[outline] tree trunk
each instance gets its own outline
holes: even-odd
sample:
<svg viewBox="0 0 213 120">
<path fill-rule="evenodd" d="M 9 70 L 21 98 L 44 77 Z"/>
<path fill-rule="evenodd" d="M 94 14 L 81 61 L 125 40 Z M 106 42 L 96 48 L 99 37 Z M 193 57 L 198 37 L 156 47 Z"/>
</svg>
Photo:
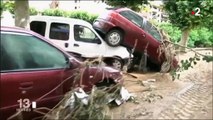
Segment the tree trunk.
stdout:
<svg viewBox="0 0 213 120">
<path fill-rule="evenodd" d="M 15 11 L 14 9 L 15 17 L 15 26 L 25 28 L 27 28 L 29 21 L 29 5 L 28 0 L 16 0 L 15 3 Z"/>
<path fill-rule="evenodd" d="M 186 49 L 184 48 L 185 47 L 187 47 L 188 40 L 190 31 L 190 29 L 186 29 L 182 31 L 182 35 L 181 40 L 179 43 L 180 45 L 185 46 L 183 47 L 180 47 L 180 52 L 185 52 Z"/>
<path fill-rule="evenodd" d="M 59 1 L 57 0 L 52 0 L 51 5 L 50 3 L 50 8 L 53 9 L 60 7 L 59 6 Z"/>
</svg>

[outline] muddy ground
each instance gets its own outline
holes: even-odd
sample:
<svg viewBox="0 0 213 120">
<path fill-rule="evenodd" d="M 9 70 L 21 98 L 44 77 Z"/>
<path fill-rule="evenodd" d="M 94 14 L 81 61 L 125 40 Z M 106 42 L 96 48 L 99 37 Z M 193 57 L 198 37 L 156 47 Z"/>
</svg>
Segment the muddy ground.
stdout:
<svg viewBox="0 0 213 120">
<path fill-rule="evenodd" d="M 112 108 L 111 111 L 113 115 L 113 119 L 213 119 L 212 112 L 212 94 L 213 96 L 212 87 L 213 74 L 212 71 L 213 66 L 212 62 L 208 63 L 204 61 L 200 61 L 198 64 L 186 71 L 181 72 L 180 78 L 173 81 L 170 75 L 166 74 L 162 75 L 161 73 L 130 73 L 138 77 L 136 78 L 130 77 L 132 76 L 125 75 L 125 80 L 124 85 L 128 90 L 131 94 L 133 94 L 135 99 L 127 102 L 117 107 Z M 179 60 L 186 59 L 194 54 L 193 52 L 190 52 L 177 56 Z M 212 54 L 212 50 L 199 50 L 200 53 L 205 54 Z M 146 83 L 142 82 L 147 80 L 151 78 L 151 82 Z"/>
</svg>

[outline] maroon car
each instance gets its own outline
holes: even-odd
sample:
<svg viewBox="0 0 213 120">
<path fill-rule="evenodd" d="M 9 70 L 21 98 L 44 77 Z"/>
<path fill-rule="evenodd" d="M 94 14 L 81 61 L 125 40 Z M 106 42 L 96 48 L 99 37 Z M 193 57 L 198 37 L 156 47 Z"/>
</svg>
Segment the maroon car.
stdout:
<svg viewBox="0 0 213 120">
<path fill-rule="evenodd" d="M 85 91 L 90 91 L 93 85 L 101 85 L 104 81 L 104 85 L 111 84 L 122 83 L 122 75 L 119 71 L 109 67 L 84 67 L 80 61 L 75 58 L 71 55 L 65 52 L 61 49 L 54 45 L 43 37 L 31 31 L 25 30 L 19 28 L 1 27 L 1 44 L 0 50 L 1 54 L 0 61 L 1 61 L 0 68 L 0 99 L 1 97 L 0 106 L 0 119 L 2 120 L 7 118 L 13 114 L 18 111 L 23 111 L 24 115 L 31 118 L 33 114 L 35 109 L 39 107 L 44 107 L 51 108 L 57 104 L 63 97 L 65 93 L 74 87 L 82 85 Z"/>
<path fill-rule="evenodd" d="M 151 23 L 135 12 L 127 8 L 114 8 L 116 9 L 111 9 L 107 10 L 107 12 L 101 15 L 94 21 L 93 25 L 94 29 L 104 37 L 106 42 L 111 46 L 114 46 L 123 45 L 131 49 L 133 48 L 136 43 L 135 54 L 136 55 L 144 53 L 145 48 L 147 48 L 147 52 L 149 60 L 151 60 L 153 64 L 154 63 L 159 66 L 165 61 L 165 57 L 163 53 L 159 58 L 159 54 L 158 49 L 161 44 L 161 36 L 159 32 L 156 27 L 151 24 Z M 177 62 L 175 58 L 174 57 L 173 63 L 173 67 L 177 67 Z M 137 39 L 137 44 L 136 42 Z"/>
</svg>

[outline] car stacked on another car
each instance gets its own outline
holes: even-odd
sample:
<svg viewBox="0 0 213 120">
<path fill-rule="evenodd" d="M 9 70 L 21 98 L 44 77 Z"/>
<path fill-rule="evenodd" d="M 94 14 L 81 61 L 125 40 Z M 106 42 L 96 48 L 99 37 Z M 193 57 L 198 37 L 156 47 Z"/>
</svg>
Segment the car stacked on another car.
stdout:
<svg viewBox="0 0 213 120">
<path fill-rule="evenodd" d="M 0 52 L 1 52 L 0 63 L 0 96 L 1 100 L 0 109 L 0 116 L 1 120 L 3 120 L 7 118 L 19 110 L 27 108 L 31 109 L 31 112 L 25 111 L 25 112 L 29 118 L 26 119 L 31 119 L 31 113 L 33 110 L 30 102 L 35 102 L 37 105 L 37 107 L 44 107 L 51 108 L 55 106 L 63 97 L 63 95 L 71 89 L 77 86 L 83 85 L 85 91 L 89 91 L 95 85 L 99 86 L 102 82 L 106 83 L 103 85 L 116 84 L 122 84 L 122 73 L 118 70 L 108 67 L 95 67 L 91 66 L 87 67 L 83 66 L 81 61 L 78 60 L 74 57 L 61 49 L 40 35 L 31 31 L 26 30 L 19 28 L 5 27 L 1 27 Z M 79 74 L 83 77 L 78 77 Z"/>
<path fill-rule="evenodd" d="M 165 54 L 159 54 L 158 49 L 161 44 L 161 36 L 157 28 L 144 18 L 135 12 L 127 8 L 113 8 L 115 9 L 110 9 L 105 12 L 105 13 L 101 15 L 95 20 L 93 24 L 93 28 L 104 37 L 106 42 L 111 46 L 117 46 L 121 45 L 125 46 L 130 49 L 134 48 L 135 43 L 136 44 L 135 48 L 134 59 L 137 59 L 139 53 L 139 56 L 144 53 L 145 49 L 146 49 L 148 55 L 148 59 L 153 63 L 159 67 L 159 68 L 166 59 Z M 173 58 L 173 62 L 171 67 L 175 69 L 178 65 L 177 66 L 177 61 L 174 56 Z M 137 45 L 136 43 L 137 40 Z"/>
<path fill-rule="evenodd" d="M 131 57 L 132 57 L 126 48 L 121 46 L 116 47 L 112 47 L 107 44 L 99 35 L 93 28 L 91 24 L 83 20 L 70 18 L 51 16 L 41 16 L 37 15 L 39 16 L 30 16 L 30 29 L 35 32 L 36 32 L 50 40 L 55 44 L 57 45 L 69 53 L 71 53 L 79 57 L 79 58 L 88 59 L 92 59 L 96 58 L 100 56 L 103 57 L 103 61 L 108 65 L 120 70 L 122 70 L 123 66 L 127 65 L 130 56 Z"/>
</svg>

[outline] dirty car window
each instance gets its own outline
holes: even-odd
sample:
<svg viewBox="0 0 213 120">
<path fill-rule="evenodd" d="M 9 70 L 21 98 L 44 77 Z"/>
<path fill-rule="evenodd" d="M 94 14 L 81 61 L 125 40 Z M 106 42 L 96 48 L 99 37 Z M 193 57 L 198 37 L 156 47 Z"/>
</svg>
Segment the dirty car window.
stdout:
<svg viewBox="0 0 213 120">
<path fill-rule="evenodd" d="M 156 39 L 160 41 L 161 40 L 161 36 L 159 32 L 156 27 L 152 25 L 149 21 L 146 21 L 144 26 L 144 30 Z"/>
<path fill-rule="evenodd" d="M 21 71 L 19 70 L 38 69 L 49 69 L 64 68 L 66 65 L 66 59 L 63 53 L 62 53 L 58 50 L 52 46 L 48 44 L 33 36 L 27 35 L 12 34 L 6 33 L 1 33 L 1 52 L 3 52 L 3 54 L 1 57 L 1 70 L 11 71 L 16 70 Z"/>
<path fill-rule="evenodd" d="M 74 38 L 76 41 L 89 42 L 95 42 L 96 35 L 95 34 L 92 30 L 84 26 L 78 25 L 74 25 Z"/>
<path fill-rule="evenodd" d="M 119 13 L 121 14 L 121 15 L 130 21 L 134 24 L 137 25 L 137 26 L 142 28 L 143 26 L 143 18 L 138 15 L 135 13 L 131 11 L 123 11 Z"/>
<path fill-rule="evenodd" d="M 69 24 L 57 23 L 51 23 L 50 29 L 50 33 L 49 38 L 53 39 L 62 40 L 68 40 L 69 38 L 69 34 L 70 34 L 69 30 L 70 28 Z"/>
</svg>

